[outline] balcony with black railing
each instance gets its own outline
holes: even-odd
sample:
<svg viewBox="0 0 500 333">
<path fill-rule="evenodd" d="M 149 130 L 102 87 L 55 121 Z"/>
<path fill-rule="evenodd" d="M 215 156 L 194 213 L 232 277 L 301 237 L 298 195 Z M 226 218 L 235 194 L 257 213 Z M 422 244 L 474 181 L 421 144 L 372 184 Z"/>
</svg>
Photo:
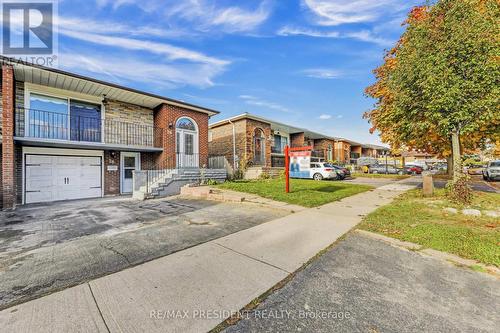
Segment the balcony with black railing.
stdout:
<svg viewBox="0 0 500 333">
<path fill-rule="evenodd" d="M 87 143 L 98 143 L 117 146 L 128 146 L 158 148 L 162 148 L 163 135 L 164 129 L 153 126 L 107 119 L 71 115 L 66 113 L 60 113 L 40 110 L 20 108 L 16 108 L 15 123 L 15 136 L 23 138 L 40 139 L 51 141 L 65 141 Z"/>
</svg>

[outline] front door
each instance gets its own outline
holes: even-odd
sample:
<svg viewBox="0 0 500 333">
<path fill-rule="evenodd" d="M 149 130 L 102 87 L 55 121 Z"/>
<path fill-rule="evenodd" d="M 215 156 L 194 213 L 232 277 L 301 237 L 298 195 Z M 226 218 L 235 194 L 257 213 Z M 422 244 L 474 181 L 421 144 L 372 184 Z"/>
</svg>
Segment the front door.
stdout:
<svg viewBox="0 0 500 333">
<path fill-rule="evenodd" d="M 133 172 L 136 170 L 140 170 L 140 153 L 130 153 L 122 152 L 121 155 L 121 194 L 133 193 Z"/>
<path fill-rule="evenodd" d="M 197 143 L 197 133 L 187 130 L 177 129 L 176 135 L 177 147 L 177 166 L 181 168 L 197 168 L 199 165 L 199 159 Z"/>
</svg>

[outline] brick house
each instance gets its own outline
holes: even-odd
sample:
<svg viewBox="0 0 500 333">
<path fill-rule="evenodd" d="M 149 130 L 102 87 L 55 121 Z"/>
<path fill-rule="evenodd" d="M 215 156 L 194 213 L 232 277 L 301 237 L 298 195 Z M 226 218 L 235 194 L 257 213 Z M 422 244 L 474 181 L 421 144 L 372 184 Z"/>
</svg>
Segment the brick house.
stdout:
<svg viewBox="0 0 500 333">
<path fill-rule="evenodd" d="M 5 209 L 19 204 L 126 194 L 132 192 L 132 171 L 158 168 L 199 167 L 208 163 L 208 121 L 217 111 L 67 72 L 25 63 L 20 63 L 2 56 L 1 81 L 0 143 L 2 168 L 0 174 L 0 205 Z"/>
<path fill-rule="evenodd" d="M 271 173 L 273 168 L 281 170 L 284 166 L 284 148 L 287 144 L 292 147 L 307 146 L 312 146 L 316 155 L 332 161 L 335 142 L 335 138 L 304 129 L 245 113 L 240 115 L 210 124 L 209 129 L 209 155 L 223 155 L 234 168 L 245 167 Z"/>
<path fill-rule="evenodd" d="M 381 156 L 382 152 L 389 149 L 379 146 L 362 144 L 346 139 L 329 136 L 306 129 L 292 126 L 246 113 L 209 124 L 209 154 L 225 156 L 234 169 L 242 167 L 249 170 L 246 178 L 255 178 L 263 172 L 272 173 L 276 170 L 282 170 L 284 166 L 284 146 L 294 147 L 309 146 L 313 147 L 313 155 L 328 161 L 337 161 L 342 164 L 355 163 L 357 158 L 365 156 L 376 157 Z"/>
</svg>

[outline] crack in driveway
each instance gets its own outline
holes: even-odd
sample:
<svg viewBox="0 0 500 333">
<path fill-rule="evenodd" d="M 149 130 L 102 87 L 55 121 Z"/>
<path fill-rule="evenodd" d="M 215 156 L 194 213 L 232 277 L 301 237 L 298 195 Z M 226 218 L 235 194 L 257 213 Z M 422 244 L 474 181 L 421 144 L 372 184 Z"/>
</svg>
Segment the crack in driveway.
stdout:
<svg viewBox="0 0 500 333">
<path fill-rule="evenodd" d="M 122 253 L 114 248 L 109 244 L 104 245 L 101 241 L 99 244 L 99 246 L 102 248 L 110 251 L 118 255 L 124 259 L 130 266 L 132 263 L 127 256 L 123 253 Z"/>
</svg>

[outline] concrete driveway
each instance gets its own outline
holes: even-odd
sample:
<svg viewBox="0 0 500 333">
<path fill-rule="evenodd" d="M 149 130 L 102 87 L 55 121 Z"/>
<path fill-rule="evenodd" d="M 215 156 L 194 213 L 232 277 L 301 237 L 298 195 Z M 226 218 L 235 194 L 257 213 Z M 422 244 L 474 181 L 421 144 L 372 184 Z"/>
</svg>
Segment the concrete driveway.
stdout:
<svg viewBox="0 0 500 333">
<path fill-rule="evenodd" d="M 287 215 L 289 211 L 252 204 L 220 203 L 200 200 L 172 199 L 154 200 L 141 202 L 126 198 L 114 198 L 31 205 L 21 207 L 12 212 L 0 212 L 0 309 L 57 290 L 63 289 L 73 285 L 163 256 Z"/>
<path fill-rule="evenodd" d="M 495 277 L 454 266 L 448 263 L 414 252 L 397 248 L 382 242 L 356 234 L 352 234 L 297 274 L 290 282 L 263 301 L 255 310 L 243 315 L 243 319 L 234 326 L 229 327 L 225 332 L 395 332 L 497 332 L 500 325 L 498 310 L 500 306 L 500 283 Z"/>
</svg>

